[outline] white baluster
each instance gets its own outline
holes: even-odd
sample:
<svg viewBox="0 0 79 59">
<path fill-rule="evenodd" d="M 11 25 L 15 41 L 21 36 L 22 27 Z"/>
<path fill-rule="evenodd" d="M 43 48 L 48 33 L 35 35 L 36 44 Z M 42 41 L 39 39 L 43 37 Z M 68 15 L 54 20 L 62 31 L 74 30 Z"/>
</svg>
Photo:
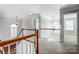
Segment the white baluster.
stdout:
<svg viewBox="0 0 79 59">
<path fill-rule="evenodd" d="M 31 43 L 31 54 L 33 54 L 34 46 L 33 48 L 33 43 Z"/>
<path fill-rule="evenodd" d="M 27 42 L 27 54 L 30 54 L 30 42 Z"/>
<path fill-rule="evenodd" d="M 16 44 L 16 53 L 18 54 L 22 54 L 22 41 L 17 43 Z"/>
<path fill-rule="evenodd" d="M 8 54 L 10 54 L 10 45 L 8 45 Z"/>
<path fill-rule="evenodd" d="M 23 54 L 26 54 L 27 51 L 25 50 L 27 49 L 26 44 L 26 40 L 23 40 L 22 44 L 23 42 L 23 49 L 22 47 L 23 51 Z"/>
<path fill-rule="evenodd" d="M 3 52 L 3 47 L 0 47 L 0 54 L 4 53 Z"/>
</svg>

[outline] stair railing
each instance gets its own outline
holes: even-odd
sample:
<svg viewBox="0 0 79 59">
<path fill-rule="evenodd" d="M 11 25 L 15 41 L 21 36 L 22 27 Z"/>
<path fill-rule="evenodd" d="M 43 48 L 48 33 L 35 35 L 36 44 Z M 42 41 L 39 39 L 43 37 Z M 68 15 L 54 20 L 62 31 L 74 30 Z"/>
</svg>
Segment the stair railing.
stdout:
<svg viewBox="0 0 79 59">
<path fill-rule="evenodd" d="M 27 44 L 29 45 L 32 43 L 35 45 L 33 46 L 34 48 L 33 47 L 34 51 L 35 52 L 31 53 L 28 54 L 34 54 L 34 53 L 37 54 L 39 53 L 39 47 L 38 43 L 39 45 L 38 40 L 38 30 L 34 29 L 23 29 L 22 27 L 22 29 L 16 38 L 6 40 L 2 41 L 0 41 L 0 50 L 1 54 L 17 54 L 16 49 L 17 51 L 17 47 L 20 47 L 22 49 L 18 52 L 24 53 L 25 55 L 25 52 L 27 55 L 28 50 L 29 50 L 31 49 L 27 49 L 27 53 L 26 50 L 26 48 L 27 48 L 27 46 L 26 45 L 27 45 L 26 42 L 26 41 L 30 43 L 30 44 Z M 31 30 L 35 32 L 32 34 L 27 35 L 23 35 L 23 30 Z M 30 39 L 28 38 L 33 38 L 31 37 L 35 37 L 34 39 Z M 22 33 L 22 36 L 19 35 Z M 21 41 L 25 41 L 25 45 L 24 43 L 24 42 Z M 31 46 L 30 48 L 32 49 Z M 20 42 L 20 46 L 19 44 Z M 22 47 L 26 47 L 24 48 Z M 24 50 L 25 50 L 24 52 L 23 50 Z M 19 36 L 20 36 L 20 37 L 19 38 Z M 32 40 L 33 40 L 34 41 L 32 41 Z M 19 54 L 20 54 L 21 53 L 19 53 Z M 22 51 L 22 52 L 21 52 L 21 51 Z"/>
</svg>

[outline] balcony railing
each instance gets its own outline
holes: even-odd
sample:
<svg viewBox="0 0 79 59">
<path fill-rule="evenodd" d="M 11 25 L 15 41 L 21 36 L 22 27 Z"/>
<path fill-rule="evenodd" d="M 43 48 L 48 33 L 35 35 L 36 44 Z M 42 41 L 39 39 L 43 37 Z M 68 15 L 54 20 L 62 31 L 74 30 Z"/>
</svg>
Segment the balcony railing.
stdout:
<svg viewBox="0 0 79 59">
<path fill-rule="evenodd" d="M 21 31 L 16 38 L 10 39 L 4 41 L 0 41 L 0 53 L 3 54 L 38 54 L 39 52 L 38 39 L 38 30 L 34 29 L 22 29 Z M 35 32 L 33 34 L 25 35 L 23 33 L 24 30 L 30 30 Z"/>
</svg>

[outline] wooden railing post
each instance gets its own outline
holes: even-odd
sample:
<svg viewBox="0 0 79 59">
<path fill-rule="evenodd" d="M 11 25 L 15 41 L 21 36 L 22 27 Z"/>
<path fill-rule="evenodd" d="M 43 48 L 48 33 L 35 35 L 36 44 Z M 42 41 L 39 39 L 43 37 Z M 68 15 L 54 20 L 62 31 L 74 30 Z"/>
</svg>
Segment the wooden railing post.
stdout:
<svg viewBox="0 0 79 59">
<path fill-rule="evenodd" d="M 38 30 L 35 30 L 36 34 L 35 45 L 36 49 L 35 47 L 36 51 L 36 54 L 39 54 L 39 45 L 38 34 Z"/>
</svg>

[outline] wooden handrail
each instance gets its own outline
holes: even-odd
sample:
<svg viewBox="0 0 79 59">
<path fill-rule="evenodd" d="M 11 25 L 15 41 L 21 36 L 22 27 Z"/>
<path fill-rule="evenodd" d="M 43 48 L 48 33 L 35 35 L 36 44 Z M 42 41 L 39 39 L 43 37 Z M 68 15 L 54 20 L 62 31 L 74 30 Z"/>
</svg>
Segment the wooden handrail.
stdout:
<svg viewBox="0 0 79 59">
<path fill-rule="evenodd" d="M 29 37 L 36 36 L 38 34 L 36 33 L 34 34 L 33 34 L 26 36 L 28 35 L 16 38 L 3 41 L 0 41 L 0 47 L 13 43 L 23 40 L 27 39 L 25 38 L 31 38 Z"/>
</svg>

